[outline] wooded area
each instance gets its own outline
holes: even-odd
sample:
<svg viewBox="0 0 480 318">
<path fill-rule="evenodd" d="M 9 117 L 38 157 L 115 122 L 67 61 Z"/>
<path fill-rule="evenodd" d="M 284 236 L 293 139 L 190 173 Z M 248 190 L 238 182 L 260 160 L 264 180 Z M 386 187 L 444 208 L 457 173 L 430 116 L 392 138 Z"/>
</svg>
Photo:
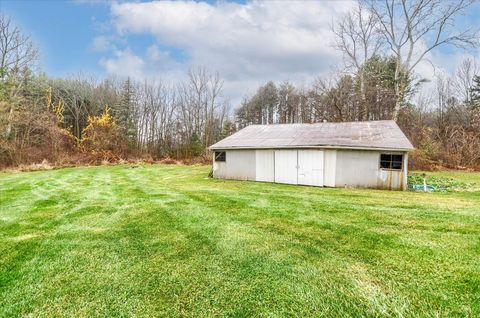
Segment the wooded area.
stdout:
<svg viewBox="0 0 480 318">
<path fill-rule="evenodd" d="M 480 67 L 475 57 L 464 59 L 453 76 L 438 74 L 435 80 L 435 91 L 427 94 L 419 92 L 426 80 L 414 70 L 428 53 L 440 46 L 449 45 L 464 48 L 479 46 L 479 34 L 471 30 L 455 30 L 453 21 L 473 2 L 468 0 L 451 2 L 430 0 L 407 1 L 360 2 L 357 8 L 332 27 L 337 39 L 335 47 L 344 57 L 344 66 L 330 76 L 318 78 L 309 85 L 297 87 L 287 81 L 279 83 L 269 82 L 259 87 L 255 94 L 245 98 L 241 104 L 231 106 L 228 98 L 223 93 L 223 81 L 220 74 L 202 67 L 191 68 L 186 80 L 173 83 L 160 80 L 135 81 L 129 78 L 113 78 L 99 79 L 84 75 L 71 76 L 67 78 L 53 78 L 35 71 L 38 60 L 38 52 L 31 38 L 20 30 L 8 16 L 0 16 L 0 167 L 37 163 L 45 160 L 56 165 L 114 162 L 131 159 L 157 160 L 164 158 L 209 158 L 207 147 L 248 124 L 301 123 L 395 119 L 418 150 L 413 153 L 411 162 L 416 168 L 431 169 L 439 167 L 480 169 Z"/>
</svg>

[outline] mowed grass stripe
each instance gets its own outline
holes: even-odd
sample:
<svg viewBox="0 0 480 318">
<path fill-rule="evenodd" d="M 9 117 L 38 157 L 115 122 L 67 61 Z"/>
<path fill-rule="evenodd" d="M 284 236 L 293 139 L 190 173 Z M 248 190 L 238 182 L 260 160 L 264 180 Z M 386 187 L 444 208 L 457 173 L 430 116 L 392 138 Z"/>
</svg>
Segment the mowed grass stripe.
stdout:
<svg viewBox="0 0 480 318">
<path fill-rule="evenodd" d="M 0 316 L 139 316 L 310 316 L 314 317 L 403 316 L 476 316 L 480 314 L 480 217 L 478 193 L 423 193 L 320 188 L 207 179 L 208 166 L 141 166 L 135 168 L 124 166 L 72 168 L 41 172 L 0 174 Z"/>
</svg>

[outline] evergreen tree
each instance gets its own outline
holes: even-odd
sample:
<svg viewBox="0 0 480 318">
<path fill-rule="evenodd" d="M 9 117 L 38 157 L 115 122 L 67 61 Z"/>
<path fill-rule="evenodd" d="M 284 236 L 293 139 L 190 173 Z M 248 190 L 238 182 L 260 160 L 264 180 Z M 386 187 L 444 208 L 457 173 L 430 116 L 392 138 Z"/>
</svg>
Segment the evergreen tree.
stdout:
<svg viewBox="0 0 480 318">
<path fill-rule="evenodd" d="M 471 101 L 470 105 L 469 110 L 471 114 L 471 126 L 476 130 L 480 129 L 480 75 L 475 75 L 473 79 L 473 84 L 471 88 Z"/>
<path fill-rule="evenodd" d="M 136 124 L 135 117 L 135 91 L 132 82 L 128 77 L 123 84 L 122 88 L 121 97 L 120 103 L 115 107 L 114 111 L 114 115 L 118 124 L 119 129 L 128 139 L 130 143 L 135 143 L 137 134 Z"/>
<path fill-rule="evenodd" d="M 231 134 L 235 132 L 235 128 L 233 124 L 230 120 L 227 119 L 224 123 L 219 136 L 220 140 L 225 138 L 231 135 Z"/>
<path fill-rule="evenodd" d="M 201 140 L 197 134 L 195 133 L 191 136 L 188 147 L 191 152 L 192 155 L 194 156 L 198 156 L 202 155 L 205 151 L 205 147 L 201 141 Z"/>
<path fill-rule="evenodd" d="M 473 84 L 471 90 L 471 100 L 473 107 L 480 107 L 480 75 L 475 75 L 473 79 Z"/>
</svg>

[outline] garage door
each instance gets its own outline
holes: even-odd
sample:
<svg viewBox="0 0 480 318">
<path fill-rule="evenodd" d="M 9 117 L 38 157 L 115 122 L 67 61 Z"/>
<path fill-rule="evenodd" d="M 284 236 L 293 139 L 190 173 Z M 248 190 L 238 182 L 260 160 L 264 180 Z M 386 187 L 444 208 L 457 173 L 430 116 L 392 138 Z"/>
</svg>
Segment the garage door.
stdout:
<svg viewBox="0 0 480 318">
<path fill-rule="evenodd" d="M 298 150 L 298 184 L 305 185 L 320 186 L 324 186 L 324 151 L 320 150 Z"/>
<path fill-rule="evenodd" d="M 298 171 L 297 158 L 297 150 L 275 150 L 275 182 L 278 183 L 297 184 Z"/>
</svg>

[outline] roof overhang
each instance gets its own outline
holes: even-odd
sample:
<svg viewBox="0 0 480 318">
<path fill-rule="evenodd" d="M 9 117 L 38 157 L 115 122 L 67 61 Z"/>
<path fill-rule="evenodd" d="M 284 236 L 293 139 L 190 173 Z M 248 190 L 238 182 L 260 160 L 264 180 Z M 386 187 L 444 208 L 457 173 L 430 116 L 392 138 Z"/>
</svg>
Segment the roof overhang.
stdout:
<svg viewBox="0 0 480 318">
<path fill-rule="evenodd" d="M 279 146 L 273 147 L 269 146 L 261 147 L 256 146 L 254 147 L 243 146 L 237 147 L 209 147 L 210 150 L 249 150 L 260 149 L 264 150 L 269 149 L 334 149 L 357 150 L 381 151 L 400 152 L 409 152 L 414 150 L 414 148 L 393 148 L 371 147 L 362 147 L 346 146 L 330 145 L 308 146 L 300 146 L 294 145 L 296 146 Z"/>
<path fill-rule="evenodd" d="M 334 123 L 294 124 L 252 125 L 246 127 L 210 146 L 211 150 L 220 149 L 306 149 L 310 148 L 327 149 L 343 149 L 362 150 L 407 152 L 413 150 L 413 146 L 397 124 L 393 120 L 381 121 L 350 122 Z"/>
</svg>

